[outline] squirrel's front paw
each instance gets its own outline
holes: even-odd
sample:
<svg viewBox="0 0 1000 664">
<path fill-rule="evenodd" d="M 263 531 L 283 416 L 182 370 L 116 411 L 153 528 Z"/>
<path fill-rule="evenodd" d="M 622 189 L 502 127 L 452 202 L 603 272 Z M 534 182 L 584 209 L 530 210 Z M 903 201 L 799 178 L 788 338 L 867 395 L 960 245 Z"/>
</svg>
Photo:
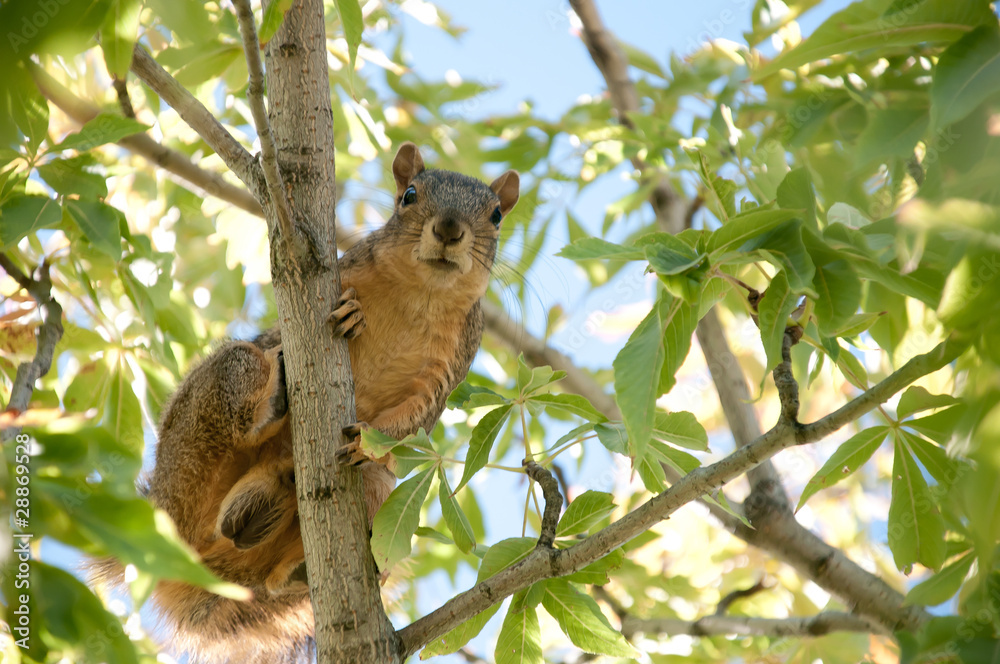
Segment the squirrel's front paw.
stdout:
<svg viewBox="0 0 1000 664">
<path fill-rule="evenodd" d="M 357 299 L 357 291 L 353 288 L 348 288 L 342 294 L 337 304 L 337 308 L 331 313 L 327 320 L 334 325 L 334 334 L 348 339 L 352 339 L 359 335 L 366 325 L 360 303 Z"/>
<path fill-rule="evenodd" d="M 337 456 L 338 462 L 342 465 L 358 465 L 366 461 L 374 460 L 361 448 L 361 432 L 371 428 L 366 422 L 356 422 L 343 427 L 342 431 L 343 435 L 351 441 L 341 446 L 337 451 Z"/>
</svg>

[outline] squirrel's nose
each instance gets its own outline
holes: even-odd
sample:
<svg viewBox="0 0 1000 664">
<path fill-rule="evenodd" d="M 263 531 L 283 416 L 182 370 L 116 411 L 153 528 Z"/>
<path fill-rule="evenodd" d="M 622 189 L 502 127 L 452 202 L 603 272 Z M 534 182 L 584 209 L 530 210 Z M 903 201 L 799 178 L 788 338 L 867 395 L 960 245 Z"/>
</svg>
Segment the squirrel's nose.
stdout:
<svg viewBox="0 0 1000 664">
<path fill-rule="evenodd" d="M 447 217 L 438 221 L 433 228 L 433 233 L 436 239 L 446 246 L 459 242 L 464 236 L 464 231 L 460 224 L 452 217 Z"/>
</svg>

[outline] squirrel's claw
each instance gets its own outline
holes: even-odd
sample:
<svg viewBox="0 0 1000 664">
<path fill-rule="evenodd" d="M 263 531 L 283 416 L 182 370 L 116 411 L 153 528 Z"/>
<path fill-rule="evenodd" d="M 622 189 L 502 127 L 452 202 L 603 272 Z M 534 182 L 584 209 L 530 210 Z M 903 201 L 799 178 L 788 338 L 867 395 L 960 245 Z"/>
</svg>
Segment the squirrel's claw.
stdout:
<svg viewBox="0 0 1000 664">
<path fill-rule="evenodd" d="M 361 432 L 371 428 L 366 422 L 354 422 L 342 428 L 342 434 L 351 441 L 341 446 L 337 451 L 337 459 L 340 464 L 349 465 L 359 465 L 363 462 L 373 460 L 361 449 Z"/>
<path fill-rule="evenodd" d="M 354 288 L 348 288 L 342 294 L 337 304 L 337 308 L 331 313 L 327 320 L 334 325 L 334 334 L 349 339 L 357 338 L 366 325 L 360 302 L 356 299 L 358 294 Z"/>
</svg>

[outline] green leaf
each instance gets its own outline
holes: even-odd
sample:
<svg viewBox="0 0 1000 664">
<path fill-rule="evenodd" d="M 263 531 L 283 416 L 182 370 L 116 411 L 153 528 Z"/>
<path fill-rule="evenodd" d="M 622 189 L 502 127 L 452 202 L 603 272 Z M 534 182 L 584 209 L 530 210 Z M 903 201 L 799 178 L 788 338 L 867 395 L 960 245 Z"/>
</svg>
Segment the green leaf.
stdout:
<svg viewBox="0 0 1000 664">
<path fill-rule="evenodd" d="M 603 585 L 610 581 L 609 572 L 621 568 L 625 560 L 625 555 L 622 548 L 612 550 L 609 554 L 578 571 L 565 577 L 569 582 L 582 584 Z"/>
<path fill-rule="evenodd" d="M 767 359 L 765 372 L 769 372 L 782 362 L 782 347 L 785 329 L 791 322 L 788 317 L 797 306 L 799 297 L 792 292 L 789 286 L 785 271 L 779 271 L 772 279 L 763 297 L 758 304 L 759 322 L 761 337 Z"/>
<path fill-rule="evenodd" d="M 55 226 L 62 220 L 62 211 L 58 203 L 54 200 L 44 196 L 30 195 L 15 195 L 6 201 L 0 209 L 0 248 L 5 250 L 14 247 L 22 238 L 39 230 Z"/>
<path fill-rule="evenodd" d="M 98 405 L 101 397 L 105 393 L 106 385 L 110 375 L 106 362 L 102 359 L 82 365 L 73 377 L 63 397 L 63 402 L 68 412 L 83 412 Z"/>
<path fill-rule="evenodd" d="M 652 74 L 661 78 L 667 78 L 662 68 L 656 59 L 646 52 L 631 45 L 621 42 L 620 45 L 625 53 L 630 65 L 642 71 Z"/>
<path fill-rule="evenodd" d="M 896 410 L 896 417 L 901 420 L 917 412 L 929 409 L 954 405 L 960 402 L 952 395 L 933 395 L 921 386 L 911 386 L 904 391 L 899 400 Z"/>
<path fill-rule="evenodd" d="M 861 299 L 861 282 L 847 261 L 837 260 L 816 267 L 813 284 L 818 296 L 815 302 L 815 312 L 819 329 L 825 335 L 833 335 L 833 332 L 845 324 L 857 312 Z"/>
<path fill-rule="evenodd" d="M 700 462 L 697 458 L 690 454 L 665 444 L 657 440 L 653 440 L 650 445 L 650 451 L 647 455 L 665 463 L 672 467 L 683 475 L 700 466 Z"/>
<path fill-rule="evenodd" d="M 492 447 L 512 408 L 512 404 L 506 404 L 487 413 L 474 428 L 470 438 L 469 449 L 467 453 L 462 478 L 455 492 L 464 487 L 474 474 L 486 465 Z"/>
<path fill-rule="evenodd" d="M 870 49 L 886 50 L 893 47 L 914 45 L 926 42 L 950 42 L 956 40 L 977 24 L 986 23 L 992 18 L 986 3 L 957 3 L 952 0 L 924 0 L 917 2 L 894 3 L 865 1 L 856 2 L 831 16 L 813 32 L 811 36 L 789 51 L 785 52 L 757 71 L 752 78 L 759 81 L 783 69 L 791 69 L 832 56 Z"/>
<path fill-rule="evenodd" d="M 44 639 L 50 643 L 56 638 L 68 647 L 62 654 L 67 661 L 82 662 L 113 662 L 117 664 L 127 664 L 138 662 L 136 651 L 118 618 L 106 610 L 101 602 L 89 588 L 68 572 L 38 560 L 31 560 L 29 577 L 31 591 L 27 606 L 32 617 L 32 633 L 29 642 Z"/>
<path fill-rule="evenodd" d="M 661 308 L 659 302 L 639 324 L 613 362 L 616 399 L 629 437 L 631 455 L 636 458 L 641 457 L 650 438 L 654 419 L 656 399 L 661 395 L 658 389 L 664 358 L 664 350 L 662 337 Z"/>
<path fill-rule="evenodd" d="M 293 4 L 293 0 L 276 0 L 267 4 L 263 14 L 260 28 L 258 32 L 258 37 L 261 44 L 265 44 L 270 41 L 283 22 L 286 14 Z"/>
<path fill-rule="evenodd" d="M 645 246 L 645 255 L 651 270 L 661 275 L 671 275 L 680 274 L 701 264 L 704 260 L 704 255 L 691 256 L 689 252 L 678 252 L 670 248 L 657 244 L 650 244 Z"/>
<path fill-rule="evenodd" d="M 136 458 L 140 458 L 144 448 L 141 407 L 131 385 L 132 379 L 130 370 L 123 359 L 111 370 L 107 397 L 105 401 L 101 424 L 112 436 L 132 452 Z"/>
<path fill-rule="evenodd" d="M 628 435 L 625 428 L 624 424 L 615 422 L 616 423 L 601 423 L 594 426 L 594 431 L 597 433 L 599 441 L 610 451 L 625 456 L 629 455 Z"/>
<path fill-rule="evenodd" d="M 451 654 L 459 650 L 480 633 L 487 623 L 499 610 L 502 605 L 499 601 L 485 610 L 459 625 L 443 636 L 430 642 L 421 652 L 420 656 L 421 660 L 436 656 Z"/>
<path fill-rule="evenodd" d="M 650 446 L 646 450 L 643 456 L 635 459 L 633 465 L 647 491 L 656 494 L 665 490 L 666 486 L 666 476 L 662 464 L 663 460 L 660 455 L 655 452 L 653 446 L 658 441 L 651 441 Z"/>
<path fill-rule="evenodd" d="M 652 437 L 661 440 L 690 449 L 702 451 L 708 451 L 708 434 L 693 414 L 687 411 L 679 411 L 668 413 L 656 412 Z"/>
<path fill-rule="evenodd" d="M 132 59 L 133 49 L 137 38 L 140 14 L 143 4 L 142 0 L 115 0 L 101 27 L 100 36 L 100 42 L 108 72 L 112 76 L 122 80 L 126 79 Z"/>
<path fill-rule="evenodd" d="M 440 482 L 439 497 L 443 517 L 454 539 L 456 545 L 463 553 L 470 553 L 476 546 L 476 539 L 470 522 L 452 493 L 443 466 L 438 466 L 438 473 Z"/>
<path fill-rule="evenodd" d="M 868 376 L 867 371 L 858 358 L 847 349 L 843 352 L 838 352 L 836 360 L 837 365 L 848 382 L 859 389 L 864 390 L 868 390 Z"/>
<path fill-rule="evenodd" d="M 852 338 L 857 336 L 873 327 L 884 314 L 886 312 L 874 312 L 872 313 L 858 313 L 845 320 L 842 325 L 831 332 L 832 337 Z"/>
<path fill-rule="evenodd" d="M 557 537 L 570 536 L 585 532 L 612 513 L 616 507 L 614 503 L 614 498 L 611 494 L 597 491 L 589 490 L 580 495 L 571 502 L 559 522 L 556 533 Z"/>
<path fill-rule="evenodd" d="M 104 203 L 79 200 L 66 200 L 65 208 L 71 218 L 79 227 L 88 240 L 98 249 L 116 261 L 120 260 L 122 253 L 120 227 L 121 213 L 114 208 Z"/>
<path fill-rule="evenodd" d="M 921 464 L 939 484 L 943 489 L 949 489 L 960 476 L 969 470 L 960 460 L 949 457 L 945 449 L 904 429 L 900 429 L 897 433 L 905 442 Z"/>
<path fill-rule="evenodd" d="M 181 580 L 233 599 L 249 599 L 249 593 L 242 587 L 221 581 L 199 563 L 195 553 L 179 539 L 172 521 L 163 511 L 155 510 L 146 500 L 135 497 L 124 498 L 107 493 L 101 484 L 87 483 L 88 492 L 81 492 L 78 480 L 74 478 L 34 477 L 33 498 L 44 496 L 51 501 L 51 510 L 65 512 L 68 532 L 52 533 L 55 538 L 65 541 L 69 532 L 91 544 L 85 552 L 97 556 L 113 556 L 125 564 L 134 564 L 138 570 L 159 578 Z"/>
<path fill-rule="evenodd" d="M 358 48 L 362 40 L 364 25 L 363 14 L 358 0 L 334 0 L 341 22 L 348 47 L 350 66 L 353 75 Z"/>
<path fill-rule="evenodd" d="M 132 119 L 109 113 L 101 113 L 83 125 L 80 130 L 67 136 L 59 143 L 51 148 L 50 152 L 72 149 L 82 152 L 109 143 L 116 142 L 128 136 L 145 131 L 151 127 Z"/>
<path fill-rule="evenodd" d="M 972 328 L 994 317 L 1000 302 L 995 296 L 995 288 L 984 287 L 982 276 L 987 275 L 991 281 L 1000 269 L 1000 253 L 989 251 L 970 251 L 959 262 L 947 277 L 940 299 L 940 304 L 928 302 L 931 306 L 937 306 L 937 314 L 943 324 L 953 329 L 967 329 Z"/>
<path fill-rule="evenodd" d="M 484 581 L 499 572 L 521 561 L 533 551 L 537 543 L 534 538 L 521 537 L 502 540 L 491 546 L 484 556 L 478 572 L 477 583 Z"/>
<path fill-rule="evenodd" d="M 556 255 L 576 261 L 598 259 L 635 260 L 643 260 L 645 256 L 644 250 L 627 247 L 609 242 L 599 238 L 587 237 L 576 241 L 562 248 Z"/>
<path fill-rule="evenodd" d="M 958 430 L 959 423 L 967 412 L 967 407 L 960 403 L 956 405 L 930 415 L 904 422 L 903 426 L 913 429 L 943 446 L 947 446 Z"/>
<path fill-rule="evenodd" d="M 810 228 L 817 228 L 816 211 L 816 195 L 814 190 L 810 173 L 806 167 L 799 167 L 788 172 L 777 189 L 777 201 L 781 209 L 790 210 L 804 210 L 804 218 Z"/>
<path fill-rule="evenodd" d="M 554 370 L 549 366 L 545 366 L 529 367 L 525 361 L 522 353 L 518 358 L 518 370 L 516 384 L 518 391 L 521 396 L 527 395 L 542 387 L 562 379 L 567 375 L 565 371 L 559 370 Z"/>
<path fill-rule="evenodd" d="M 572 643 L 586 652 L 619 657 L 635 657 L 637 653 L 621 634 L 612 627 L 593 598 L 576 590 L 570 583 L 562 579 L 550 579 L 545 582 L 545 593 L 541 602 L 548 613 L 557 620 L 561 629 L 569 638 Z"/>
<path fill-rule="evenodd" d="M 959 590 L 975 560 L 975 551 L 969 551 L 934 575 L 910 589 L 904 600 L 904 605 L 914 605 L 935 606 L 943 603 L 953 597 Z"/>
<path fill-rule="evenodd" d="M 774 229 L 749 241 L 742 247 L 743 251 L 759 250 L 771 263 L 785 272 L 790 287 L 793 293 L 815 295 L 812 283 L 815 272 L 815 267 L 802 239 L 802 222 L 795 221 Z"/>
<path fill-rule="evenodd" d="M 994 21 L 992 26 L 980 26 L 949 46 L 941 55 L 936 66 L 930 91 L 932 124 L 935 129 L 940 129 L 963 119 L 1000 88 L 1000 34 Z"/>
<path fill-rule="evenodd" d="M 693 305 L 680 300 L 669 302 L 669 298 L 662 297 L 660 307 L 662 312 L 661 316 L 664 328 L 663 341 L 664 358 L 657 389 L 657 396 L 668 393 L 676 383 L 676 374 L 685 361 L 690 349 L 692 337 L 694 333 L 698 322 L 697 315 L 697 304 Z"/>
<path fill-rule="evenodd" d="M 852 474 L 859 468 L 866 463 L 881 445 L 890 430 L 887 426 L 877 426 L 862 430 L 843 443 L 821 468 L 809 481 L 804 489 L 797 506 L 796 511 L 802 508 L 810 497 L 819 491 L 834 485 Z"/>
<path fill-rule="evenodd" d="M 88 153 L 71 158 L 63 159 L 54 159 L 37 167 L 38 174 L 53 190 L 62 195 L 76 195 L 82 198 L 105 198 L 108 194 L 105 177 L 96 173 L 87 172 L 86 168 L 96 164 L 96 160 Z"/>
<path fill-rule="evenodd" d="M 426 463 L 433 461 L 437 458 L 421 449 L 416 449 L 412 446 L 417 444 L 413 436 L 405 438 L 405 443 L 392 448 L 391 453 L 396 463 L 395 469 L 393 471 L 397 478 L 402 479 L 406 478 L 412 471 Z M 426 436 L 426 432 L 421 428 L 419 431 L 426 446 L 430 448 L 430 443 Z"/>
<path fill-rule="evenodd" d="M 573 394 L 559 393 L 561 394 L 535 394 L 526 399 L 526 403 L 534 403 L 543 404 L 546 409 L 558 410 L 573 414 L 592 422 L 602 422 L 607 421 L 607 417 L 594 408 L 586 398 Z"/>
<path fill-rule="evenodd" d="M 374 428 L 364 428 L 361 433 L 361 437 L 362 449 L 371 451 L 375 457 L 381 457 L 387 454 L 400 443 L 396 439 Z"/>
<path fill-rule="evenodd" d="M 876 110 L 873 114 L 864 130 L 858 137 L 857 159 L 860 165 L 874 161 L 894 157 L 907 159 L 913 156 L 917 142 L 922 138 L 929 123 L 928 108 L 924 106 L 911 108 L 903 107 L 894 107 Z"/>
<path fill-rule="evenodd" d="M 495 664 L 544 664 L 540 640 L 540 629 L 536 610 L 532 607 L 525 607 L 519 611 L 509 610 L 505 618 L 499 634 L 495 651 Z"/>
<path fill-rule="evenodd" d="M 380 570 L 389 571 L 398 562 L 409 555 L 411 550 L 411 539 L 419 525 L 420 509 L 428 493 L 433 476 L 433 468 L 428 468 L 396 487 L 376 514 L 372 528 L 371 546 L 373 555 Z"/>
<path fill-rule="evenodd" d="M 800 217 L 801 212 L 797 210 L 772 209 L 766 210 L 755 209 L 732 218 L 721 227 L 710 234 L 707 245 L 707 249 L 715 258 L 727 251 L 736 250 L 751 239 L 764 234 L 791 220 Z"/>
<path fill-rule="evenodd" d="M 180 48 L 170 47 L 159 53 L 156 59 L 166 68 L 174 70 L 173 74 L 177 82 L 189 89 L 220 77 L 236 62 L 244 57 L 241 45 L 233 42 L 225 42 L 214 40 Z M 244 70 L 243 77 L 247 75 Z"/>
<path fill-rule="evenodd" d="M 20 71 L 14 78 L 18 79 L 23 75 L 23 79 L 16 82 L 10 81 L 11 86 L 9 90 L 11 104 L 10 113 L 16 125 L 27 138 L 27 147 L 30 153 L 34 153 L 42 141 L 47 137 L 50 115 L 47 101 L 27 74 Z M 3 95 L 0 91 L 0 106 L 3 102 Z"/>
<path fill-rule="evenodd" d="M 916 561 L 932 569 L 938 569 L 944 561 L 946 553 L 945 524 L 917 463 L 901 439 L 897 438 L 895 442 L 891 501 L 888 518 L 888 543 L 897 568 L 908 571 Z"/>
<path fill-rule="evenodd" d="M 504 404 L 508 401 L 505 397 L 485 387 L 472 385 L 464 380 L 450 395 L 446 403 L 448 408 L 459 409 L 469 409 L 483 406 Z"/>
</svg>

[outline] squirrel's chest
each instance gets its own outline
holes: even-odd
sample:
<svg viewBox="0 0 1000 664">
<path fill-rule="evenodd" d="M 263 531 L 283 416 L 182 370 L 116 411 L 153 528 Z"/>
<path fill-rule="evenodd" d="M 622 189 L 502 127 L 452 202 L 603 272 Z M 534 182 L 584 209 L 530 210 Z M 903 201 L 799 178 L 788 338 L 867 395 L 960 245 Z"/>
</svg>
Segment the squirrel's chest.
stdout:
<svg viewBox="0 0 1000 664">
<path fill-rule="evenodd" d="M 422 379 L 431 375 L 450 377 L 458 360 L 467 313 L 449 304 L 439 293 L 416 291 L 404 293 L 387 288 L 352 281 L 351 285 L 357 289 L 366 325 L 360 335 L 348 343 L 357 393 L 359 414 L 369 401 L 378 409 L 411 396 L 415 385 L 424 384 Z"/>
</svg>

